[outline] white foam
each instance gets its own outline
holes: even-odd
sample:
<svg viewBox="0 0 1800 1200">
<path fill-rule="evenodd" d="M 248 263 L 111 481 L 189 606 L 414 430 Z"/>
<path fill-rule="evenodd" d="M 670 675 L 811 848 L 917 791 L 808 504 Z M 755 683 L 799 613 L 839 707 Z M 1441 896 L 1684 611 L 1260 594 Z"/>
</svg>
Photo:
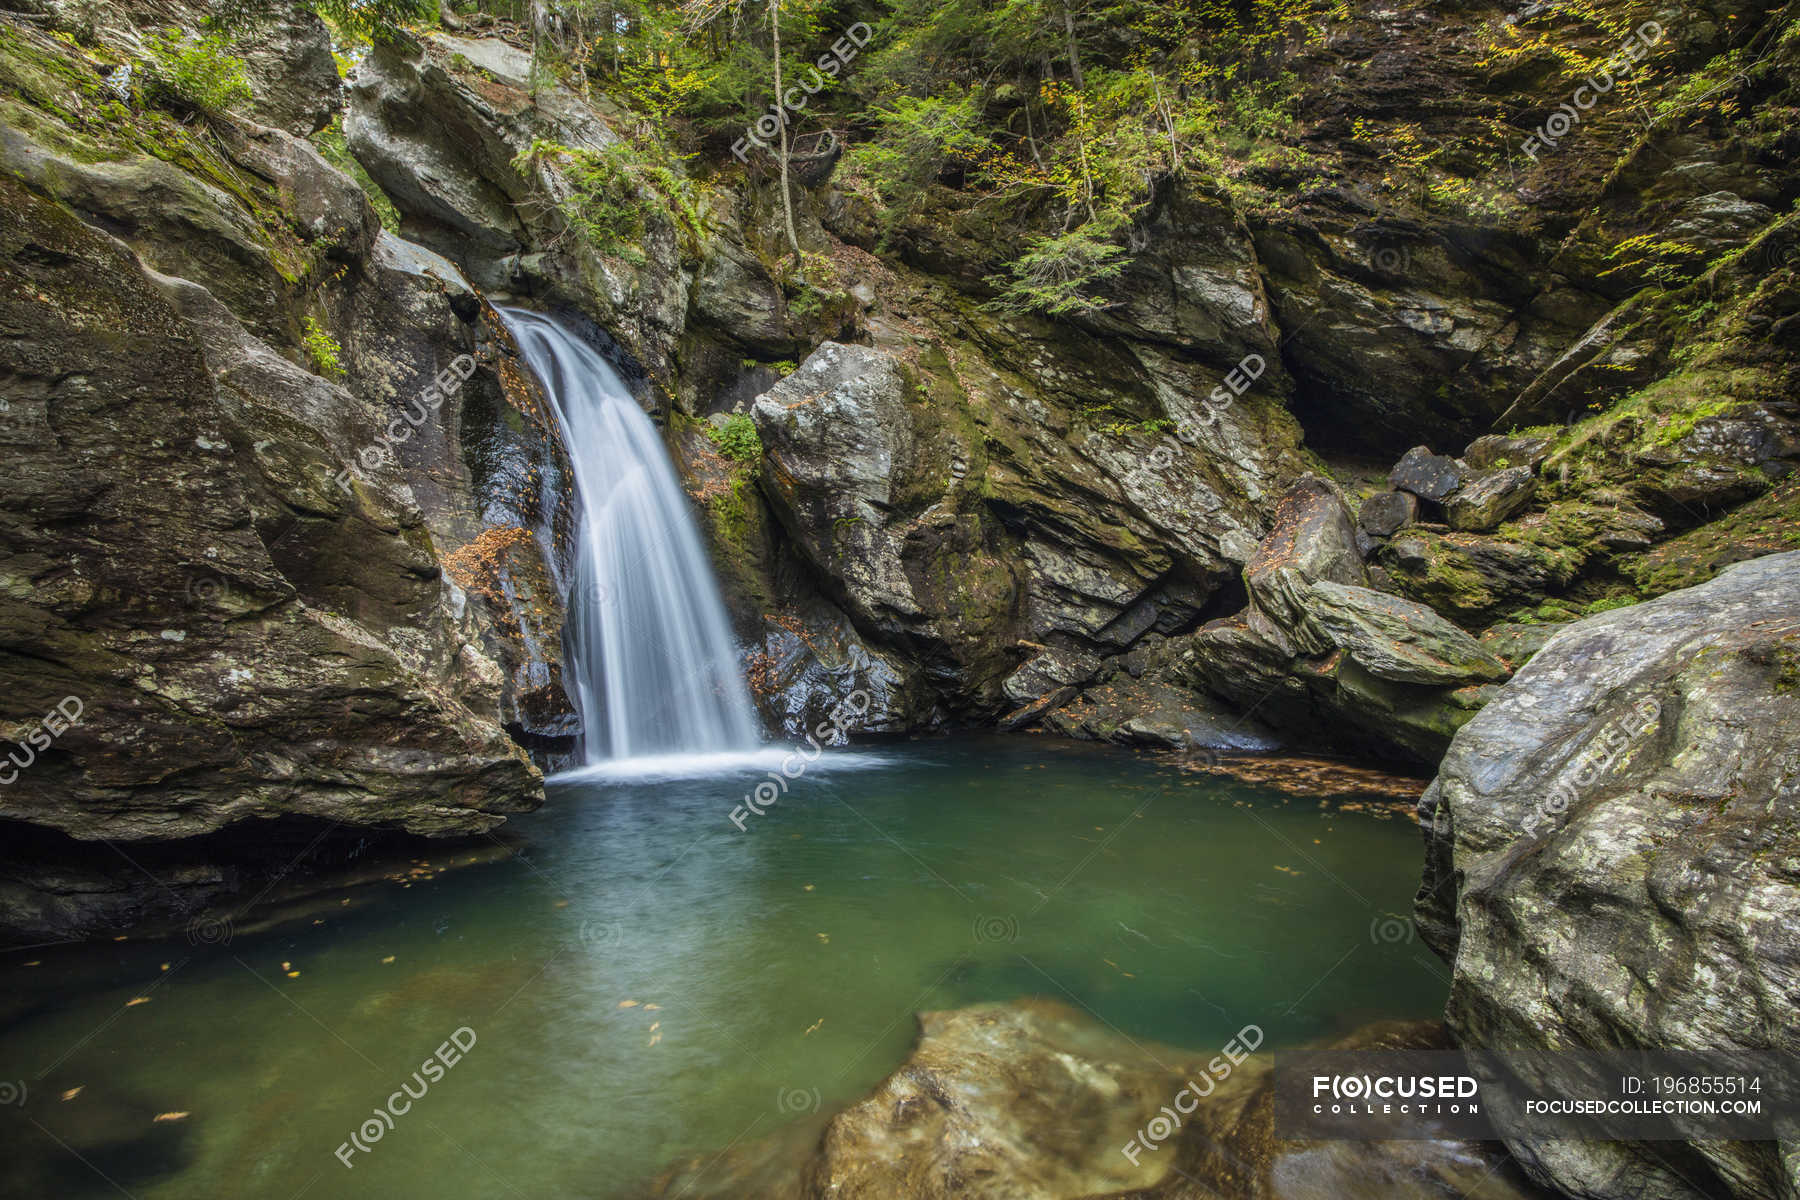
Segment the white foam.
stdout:
<svg viewBox="0 0 1800 1200">
<path fill-rule="evenodd" d="M 763 775 L 770 772 L 796 771 L 789 778 L 798 779 L 803 775 L 832 771 L 869 769 L 891 765 L 894 759 L 884 754 L 828 751 L 808 761 L 806 752 L 799 752 L 790 746 L 770 746 L 751 751 L 658 755 L 608 760 L 556 773 L 545 781 L 552 784 L 588 782 L 636 782 L 668 779 Z"/>
</svg>

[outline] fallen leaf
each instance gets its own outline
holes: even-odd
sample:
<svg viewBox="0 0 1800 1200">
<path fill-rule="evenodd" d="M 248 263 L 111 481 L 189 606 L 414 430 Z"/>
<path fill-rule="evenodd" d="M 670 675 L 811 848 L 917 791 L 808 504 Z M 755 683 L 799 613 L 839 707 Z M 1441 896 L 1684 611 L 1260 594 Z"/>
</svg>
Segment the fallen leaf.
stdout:
<svg viewBox="0 0 1800 1200">
<path fill-rule="evenodd" d="M 653 1046 L 659 1043 L 662 1037 L 662 1035 L 658 1032 L 651 1035 L 648 1044 L 649 1046 Z"/>
<path fill-rule="evenodd" d="M 140 996 L 127 1001 L 126 1007 L 130 1007 L 149 1002 L 149 998 Z"/>
<path fill-rule="evenodd" d="M 283 961 L 281 964 L 281 970 L 286 971 L 291 969 L 291 963 L 287 961 Z"/>
<path fill-rule="evenodd" d="M 816 935 L 822 944 L 829 944 L 830 939 L 828 934 L 821 932 Z"/>
<path fill-rule="evenodd" d="M 161 1122 L 178 1121 L 187 1119 L 190 1114 L 186 1111 L 174 1111 L 158 1114 L 153 1118 L 153 1122 Z"/>
<path fill-rule="evenodd" d="M 640 1004 L 637 1000 L 627 999 L 619 1002 L 617 1006 L 620 1009 L 636 1007 Z"/>
<path fill-rule="evenodd" d="M 649 1032 L 656 1032 L 660 1027 L 660 1021 L 653 1023 L 649 1028 Z"/>
<path fill-rule="evenodd" d="M 301 971 L 295 970 L 291 970 L 285 973 L 289 979 L 299 977 Z"/>
<path fill-rule="evenodd" d="M 569 906 L 570 902 L 568 899 L 563 899 L 556 901 L 554 907 L 559 908 L 565 908 Z"/>
<path fill-rule="evenodd" d="M 382 964 L 390 964 L 394 962 L 396 956 L 390 955 L 381 959 Z"/>
<path fill-rule="evenodd" d="M 170 963 L 165 962 L 160 964 L 160 970 L 167 972 L 170 968 Z"/>
<path fill-rule="evenodd" d="M 802 1036 L 807 1036 L 821 1027 L 825 1021 L 822 1016 L 819 1020 L 809 1027 Z"/>
<path fill-rule="evenodd" d="M 653 1003 L 644 1005 L 645 1011 L 655 1011 L 660 1010 L 660 1005 Z"/>
<path fill-rule="evenodd" d="M 808 884 L 803 886 L 803 891 L 810 892 L 814 891 L 814 885 Z"/>
<path fill-rule="evenodd" d="M 66 1102 L 73 1099 L 83 1090 L 83 1086 L 77 1086 L 64 1091 L 61 1095 L 61 1099 Z"/>
</svg>

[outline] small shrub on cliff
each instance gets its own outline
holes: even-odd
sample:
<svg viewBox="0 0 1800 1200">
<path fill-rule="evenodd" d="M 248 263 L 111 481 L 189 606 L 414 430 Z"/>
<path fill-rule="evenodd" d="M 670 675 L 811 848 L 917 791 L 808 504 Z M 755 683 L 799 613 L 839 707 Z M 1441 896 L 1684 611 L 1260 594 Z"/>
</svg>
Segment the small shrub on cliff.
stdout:
<svg viewBox="0 0 1800 1200">
<path fill-rule="evenodd" d="M 764 450 L 753 421 L 747 414 L 734 413 L 721 425 L 708 427 L 707 434 L 725 457 L 741 463 L 753 463 L 759 461 Z"/>
<path fill-rule="evenodd" d="M 331 333 L 312 316 L 307 316 L 302 319 L 303 328 L 302 343 L 319 374 L 333 380 L 343 379 L 345 373 L 340 360 L 341 347 Z"/>
<path fill-rule="evenodd" d="M 188 110 L 206 116 L 219 116 L 250 100 L 252 94 L 241 60 L 235 56 L 225 38 L 215 35 L 191 40 L 177 31 L 166 31 L 149 42 L 150 57 L 144 67 L 148 99 L 168 107 Z"/>
<path fill-rule="evenodd" d="M 553 205 L 573 232 L 602 251 L 641 265 L 646 260 L 641 245 L 648 232 L 647 215 L 666 221 L 696 249 L 702 233 L 698 189 L 692 181 L 658 162 L 646 161 L 630 143 L 622 141 L 598 150 L 578 149 L 539 139 L 513 161 L 514 169 L 529 176 L 552 169 L 566 185 Z M 555 191 L 540 174 L 538 183 L 548 192 Z"/>
</svg>

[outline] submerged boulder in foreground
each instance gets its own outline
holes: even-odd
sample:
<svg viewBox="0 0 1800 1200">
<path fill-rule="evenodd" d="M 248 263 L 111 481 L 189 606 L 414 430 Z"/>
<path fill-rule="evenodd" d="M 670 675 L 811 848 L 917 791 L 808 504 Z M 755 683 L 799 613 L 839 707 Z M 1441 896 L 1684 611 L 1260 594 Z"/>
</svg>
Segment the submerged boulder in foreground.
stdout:
<svg viewBox="0 0 1800 1200">
<path fill-rule="evenodd" d="M 1225 1072 L 1220 1045 L 1199 1053 L 1130 1039 L 1057 1000 L 1033 999 L 920 1014 L 920 1037 L 909 1058 L 867 1097 L 825 1120 L 805 1118 L 757 1143 L 695 1158 L 664 1175 L 654 1195 L 769 1200 L 1187 1200 L 1449 1200 L 1521 1200 L 1539 1195 L 1492 1146 L 1444 1138 L 1388 1142 L 1280 1141 L 1274 1137 L 1271 1055 L 1241 1053 L 1261 1033 L 1228 1043 L 1237 1064 Z M 1367 1027 L 1332 1045 L 1337 1049 L 1436 1049 L 1448 1046 L 1442 1027 L 1429 1022 L 1385 1022 Z M 1192 1087 L 1191 1112 L 1177 1128 L 1168 1115 Z"/>
<path fill-rule="evenodd" d="M 1428 863 L 1416 910 L 1422 933 L 1455 967 L 1446 1021 L 1465 1046 L 1634 1046 L 1699 1050 L 1745 1047 L 1800 1054 L 1800 638 L 1800 552 L 1743 562 L 1706 584 L 1573 623 L 1556 634 L 1457 736 L 1422 804 Z M 1776 1144 L 1711 1141 L 1682 1143 L 1569 1142 L 1513 1148 L 1538 1178 L 1580 1196 L 1672 1198 L 1698 1194 L 1791 1195 L 1793 1175 Z"/>
</svg>

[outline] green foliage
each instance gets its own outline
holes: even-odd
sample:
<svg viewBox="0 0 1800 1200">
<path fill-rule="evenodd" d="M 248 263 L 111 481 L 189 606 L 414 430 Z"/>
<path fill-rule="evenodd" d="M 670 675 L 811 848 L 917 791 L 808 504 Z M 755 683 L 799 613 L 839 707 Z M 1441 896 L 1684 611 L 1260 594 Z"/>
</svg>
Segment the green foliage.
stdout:
<svg viewBox="0 0 1800 1200">
<path fill-rule="evenodd" d="M 401 216 L 391 200 L 349 151 L 342 128 L 342 114 L 335 114 L 328 125 L 311 136 L 310 140 L 321 156 L 355 181 L 368 198 L 382 225 L 388 230 L 398 231 L 401 221 Z"/>
<path fill-rule="evenodd" d="M 872 114 L 877 135 L 851 148 L 848 166 L 855 177 L 867 183 L 891 211 L 909 208 L 951 163 L 977 163 L 991 142 L 976 131 L 977 107 L 974 97 L 949 98 L 900 96 Z"/>
<path fill-rule="evenodd" d="M 1095 293 L 1120 274 L 1126 264 L 1126 248 L 1111 239 L 1098 221 L 1063 234 L 1033 239 L 1025 254 L 1011 264 L 1007 275 L 990 276 L 986 282 L 1000 290 L 987 307 L 1006 312 L 1035 312 L 1053 316 L 1089 314 L 1108 308 L 1112 303 Z"/>
<path fill-rule="evenodd" d="M 151 38 L 148 44 L 149 57 L 144 66 L 147 96 L 156 103 L 209 116 L 223 115 L 250 99 L 252 94 L 242 64 L 224 37 L 216 34 L 195 40 L 171 29 Z"/>
<path fill-rule="evenodd" d="M 747 414 L 734 413 L 721 425 L 708 425 L 707 434 L 725 457 L 739 463 L 752 464 L 760 460 L 764 451 L 754 421 Z"/>
<path fill-rule="evenodd" d="M 641 244 L 648 232 L 647 219 L 654 217 L 670 223 L 695 246 L 704 235 L 698 187 L 690 180 L 658 162 L 645 160 L 629 142 L 620 141 L 599 150 L 577 149 L 538 139 L 514 161 L 514 167 L 527 174 L 545 168 L 556 170 L 568 187 L 556 207 L 573 232 L 600 250 L 640 265 L 644 260 Z"/>
<path fill-rule="evenodd" d="M 303 6 L 332 24 L 344 40 L 354 42 L 387 42 L 401 38 L 406 27 L 434 20 L 437 6 L 429 0 L 303 0 Z M 219 33 L 237 35 L 250 31 L 289 10 L 291 0 L 211 0 L 208 27 Z"/>
<path fill-rule="evenodd" d="M 346 376 L 341 361 L 341 347 L 333 335 L 314 317 L 308 315 L 302 318 L 303 331 L 302 344 L 313 362 L 318 373 L 328 379 L 339 380 Z"/>
</svg>

